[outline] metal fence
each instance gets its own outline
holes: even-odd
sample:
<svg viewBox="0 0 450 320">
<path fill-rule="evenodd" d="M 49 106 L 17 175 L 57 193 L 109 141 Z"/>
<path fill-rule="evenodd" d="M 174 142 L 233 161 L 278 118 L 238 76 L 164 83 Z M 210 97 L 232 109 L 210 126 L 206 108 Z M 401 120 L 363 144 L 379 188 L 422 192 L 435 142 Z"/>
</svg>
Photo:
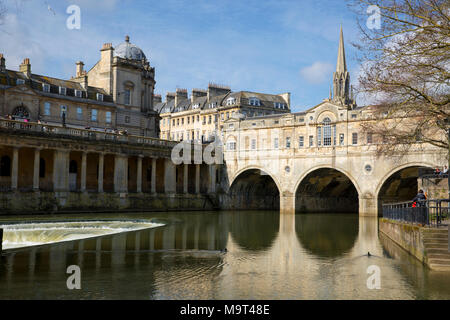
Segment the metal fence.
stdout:
<svg viewBox="0 0 450 320">
<path fill-rule="evenodd" d="M 438 199 L 434 200 L 417 201 L 414 205 L 412 201 L 399 203 L 383 204 L 382 207 L 383 217 L 389 219 L 411 223 L 415 223 L 423 225 L 433 226 L 437 227 L 441 225 L 444 220 L 449 218 L 450 200 L 448 199 Z"/>
</svg>

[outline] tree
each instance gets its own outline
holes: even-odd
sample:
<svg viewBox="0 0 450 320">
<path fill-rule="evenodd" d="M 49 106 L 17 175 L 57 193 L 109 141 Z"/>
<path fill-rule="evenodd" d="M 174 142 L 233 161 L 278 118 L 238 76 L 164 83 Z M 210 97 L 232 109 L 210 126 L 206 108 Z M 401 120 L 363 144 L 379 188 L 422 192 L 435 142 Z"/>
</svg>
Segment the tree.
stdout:
<svg viewBox="0 0 450 320">
<path fill-rule="evenodd" d="M 373 119 L 364 123 L 363 130 L 375 136 L 384 143 L 378 143 L 378 152 L 383 153 L 398 152 L 398 148 L 406 148 L 418 141 L 431 144 L 441 148 L 449 148 L 450 142 L 446 132 L 450 124 L 450 3 L 446 0 L 348 0 L 350 8 L 356 12 L 362 43 L 354 45 L 359 49 L 359 58 L 362 65 L 362 71 L 360 75 L 358 92 L 372 100 Z M 380 23 L 367 23 L 368 19 L 378 19 Z"/>
</svg>

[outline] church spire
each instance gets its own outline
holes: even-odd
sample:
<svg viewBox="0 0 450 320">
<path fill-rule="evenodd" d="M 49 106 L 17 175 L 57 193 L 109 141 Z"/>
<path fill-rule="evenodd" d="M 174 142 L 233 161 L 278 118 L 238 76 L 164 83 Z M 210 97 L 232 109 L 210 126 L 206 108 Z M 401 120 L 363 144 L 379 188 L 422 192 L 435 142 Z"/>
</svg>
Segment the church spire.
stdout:
<svg viewBox="0 0 450 320">
<path fill-rule="evenodd" d="M 337 104 L 345 106 L 351 108 L 355 105 L 353 100 L 350 96 L 350 75 L 347 70 L 345 53 L 343 32 L 342 25 L 340 31 L 340 36 L 338 54 L 336 69 L 333 75 L 333 97 L 332 101 Z"/>
<path fill-rule="evenodd" d="M 337 63 L 336 72 L 346 72 L 347 70 L 345 52 L 344 43 L 343 30 L 341 25 L 340 32 L 340 37 L 339 46 Z"/>
</svg>

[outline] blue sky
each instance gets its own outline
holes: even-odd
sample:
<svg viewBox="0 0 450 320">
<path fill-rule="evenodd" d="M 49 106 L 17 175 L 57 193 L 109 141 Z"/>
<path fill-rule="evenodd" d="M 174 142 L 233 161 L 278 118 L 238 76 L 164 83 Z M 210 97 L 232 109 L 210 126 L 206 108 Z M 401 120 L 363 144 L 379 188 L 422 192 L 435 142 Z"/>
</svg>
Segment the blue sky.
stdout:
<svg viewBox="0 0 450 320">
<path fill-rule="evenodd" d="M 0 28 L 0 52 L 6 56 L 7 69 L 16 69 L 25 56 L 31 59 L 32 72 L 67 79 L 75 74 L 75 61 L 82 60 L 88 70 L 98 61 L 102 44 L 110 41 L 114 45 L 123 42 L 125 35 L 129 35 L 132 42 L 143 49 L 152 66 L 156 68 L 156 92 L 162 94 L 180 88 L 206 88 L 209 82 L 229 85 L 233 91 L 245 90 L 269 93 L 291 92 L 293 111 L 300 111 L 319 103 L 328 96 L 333 72 L 336 64 L 340 24 L 344 29 L 348 68 L 351 74 L 353 84 L 357 83 L 359 66 L 356 60 L 356 53 L 350 42 L 358 40 L 355 15 L 347 8 L 345 1 L 335 0 L 267 0 L 220 0 L 167 0 L 163 1 L 111 0 L 46 0 L 3 0 L 7 13 Z M 70 4 L 77 4 L 81 10 L 81 30 L 69 30 L 66 26 L 67 15 L 66 10 Z"/>
</svg>

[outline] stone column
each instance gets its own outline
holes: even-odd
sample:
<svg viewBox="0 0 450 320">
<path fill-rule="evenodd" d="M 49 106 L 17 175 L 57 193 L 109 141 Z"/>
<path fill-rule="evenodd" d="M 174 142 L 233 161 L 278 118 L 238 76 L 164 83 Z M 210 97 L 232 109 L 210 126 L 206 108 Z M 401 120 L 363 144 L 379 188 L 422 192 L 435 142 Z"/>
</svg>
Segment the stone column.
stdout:
<svg viewBox="0 0 450 320">
<path fill-rule="evenodd" d="M 188 192 L 188 179 L 189 173 L 188 175 L 189 166 L 188 164 L 184 164 L 184 168 L 183 185 L 183 193 L 187 194 Z"/>
<path fill-rule="evenodd" d="M 156 169 L 157 161 L 156 159 L 152 159 L 151 176 L 151 193 L 154 194 L 156 193 Z"/>
<path fill-rule="evenodd" d="M 165 162 L 165 169 L 164 176 L 165 174 L 164 181 L 165 193 L 168 194 L 175 194 L 176 192 L 176 167 L 172 161 L 171 159 L 166 159 Z"/>
<path fill-rule="evenodd" d="M 200 164 L 197 164 L 195 165 L 196 169 L 195 174 L 196 172 L 195 179 L 195 192 L 196 194 L 200 194 L 200 171 L 201 169 Z"/>
<path fill-rule="evenodd" d="M 104 154 L 102 153 L 99 154 L 98 173 L 98 191 L 99 193 L 103 193 L 103 186 L 104 168 Z"/>
<path fill-rule="evenodd" d="M 367 195 L 359 196 L 359 216 L 372 217 L 377 217 L 378 215 L 378 199 L 375 197 L 365 194 Z"/>
<path fill-rule="evenodd" d="M 280 213 L 283 214 L 295 214 L 295 196 L 296 195 L 291 192 L 287 191 L 280 193 Z"/>
<path fill-rule="evenodd" d="M 65 150 L 54 150 L 53 173 L 53 188 L 54 192 L 69 192 L 69 170 L 70 152 Z"/>
<path fill-rule="evenodd" d="M 142 191 L 142 164 L 143 156 L 138 156 L 137 159 L 137 174 L 136 189 L 137 193 L 141 193 Z"/>
<path fill-rule="evenodd" d="M 15 147 L 13 149 L 13 155 L 11 173 L 11 189 L 13 190 L 17 190 L 18 186 L 18 176 L 19 156 L 19 148 Z"/>
<path fill-rule="evenodd" d="M 215 193 L 216 185 L 216 165 L 212 164 L 213 165 L 208 165 L 209 174 L 208 185 L 208 193 Z"/>
<path fill-rule="evenodd" d="M 81 165 L 81 174 L 80 187 L 80 191 L 82 192 L 86 192 L 86 180 L 87 162 L 87 152 L 83 152 L 82 154 Z"/>
<path fill-rule="evenodd" d="M 128 157 L 123 155 L 116 155 L 115 157 L 114 178 L 114 191 L 117 193 L 127 193 L 128 191 Z"/>
<path fill-rule="evenodd" d="M 40 150 L 38 147 L 34 152 L 34 158 L 33 177 L 33 190 L 35 191 L 39 191 L 39 187 L 40 169 Z"/>
</svg>

